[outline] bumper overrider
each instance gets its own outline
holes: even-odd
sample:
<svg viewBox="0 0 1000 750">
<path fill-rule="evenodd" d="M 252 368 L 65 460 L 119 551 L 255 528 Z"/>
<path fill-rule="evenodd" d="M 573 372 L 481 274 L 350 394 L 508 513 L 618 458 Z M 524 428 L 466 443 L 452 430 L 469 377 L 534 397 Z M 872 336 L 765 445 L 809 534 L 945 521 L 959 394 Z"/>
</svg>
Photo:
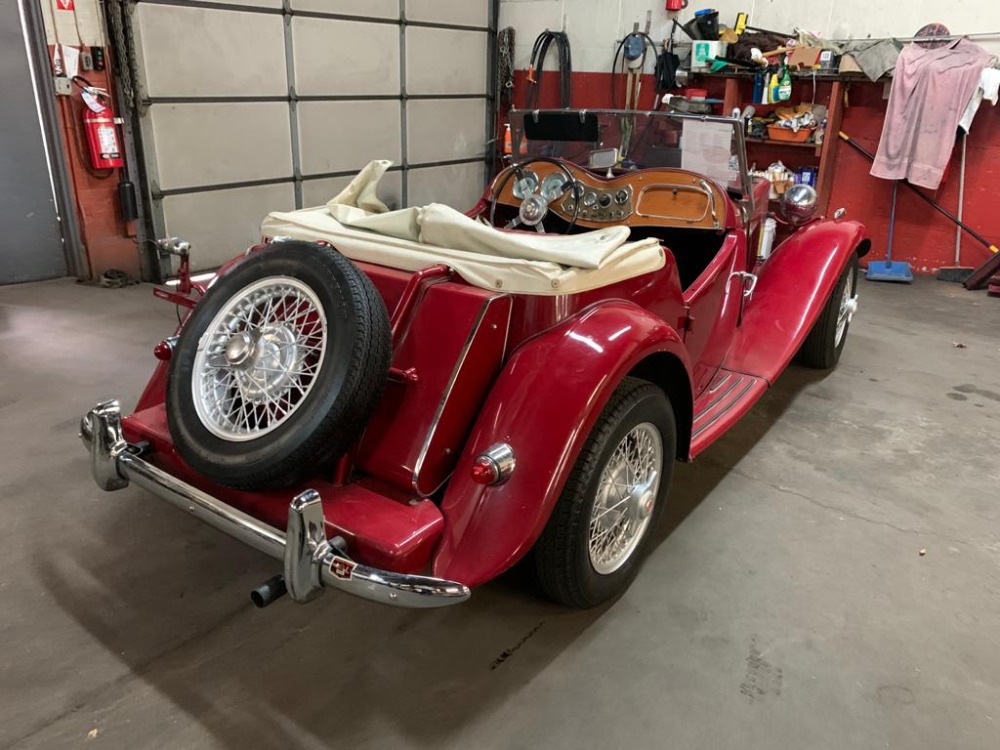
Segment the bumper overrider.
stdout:
<svg viewBox="0 0 1000 750">
<path fill-rule="evenodd" d="M 427 576 L 404 574 L 370 567 L 351 559 L 345 552 L 343 538 L 327 539 L 320 495 L 314 490 L 303 491 L 290 502 L 287 531 L 282 532 L 163 471 L 142 458 L 138 449 L 125 441 L 121 424 L 121 410 L 117 400 L 98 403 L 81 421 L 80 437 L 90 452 L 93 477 L 100 488 L 107 491 L 122 489 L 132 482 L 232 537 L 270 556 L 283 561 L 283 576 L 276 576 L 253 592 L 252 599 L 259 606 L 265 606 L 287 592 L 293 600 L 303 603 L 314 599 L 325 587 L 337 589 L 369 600 L 401 607 L 420 608 L 440 607 L 462 602 L 469 598 L 470 590 L 463 584 Z"/>
</svg>

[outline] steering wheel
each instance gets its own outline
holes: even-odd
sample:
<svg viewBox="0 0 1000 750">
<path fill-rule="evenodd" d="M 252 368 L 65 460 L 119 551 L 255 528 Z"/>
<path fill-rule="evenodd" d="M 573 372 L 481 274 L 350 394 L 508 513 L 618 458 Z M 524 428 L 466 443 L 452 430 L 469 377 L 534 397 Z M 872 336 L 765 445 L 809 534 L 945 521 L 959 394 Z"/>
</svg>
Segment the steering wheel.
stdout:
<svg viewBox="0 0 1000 750">
<path fill-rule="evenodd" d="M 533 157 L 514 164 L 497 186 L 491 199 L 489 218 L 491 226 L 495 226 L 495 214 L 499 197 L 512 177 L 516 176 L 521 189 L 522 201 L 517 216 L 505 225 L 503 229 L 511 229 L 520 226 L 533 227 L 538 233 L 545 233 L 543 222 L 548 212 L 550 204 L 559 199 L 569 190 L 577 191 L 577 183 L 572 174 L 562 161 L 547 157 Z M 557 166 L 567 180 L 561 184 L 558 194 L 547 197 L 542 190 L 542 184 L 537 181 L 532 186 L 525 177 L 525 168 L 537 162 L 549 163 Z M 574 227 L 580 210 L 580 201 L 576 199 L 572 218 L 564 231 L 567 235 Z"/>
</svg>

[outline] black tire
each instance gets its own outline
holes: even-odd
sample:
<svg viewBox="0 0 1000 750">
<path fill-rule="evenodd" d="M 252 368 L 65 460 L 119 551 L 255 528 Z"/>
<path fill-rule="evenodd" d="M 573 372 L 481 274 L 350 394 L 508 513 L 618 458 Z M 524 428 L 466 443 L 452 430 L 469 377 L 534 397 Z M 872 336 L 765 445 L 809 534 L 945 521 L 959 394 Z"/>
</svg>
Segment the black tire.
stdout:
<svg viewBox="0 0 1000 750">
<path fill-rule="evenodd" d="M 359 437 L 381 397 L 386 382 L 391 358 L 391 338 L 388 316 L 383 302 L 370 280 L 346 258 L 329 246 L 298 241 L 283 241 L 254 252 L 216 281 L 185 323 L 170 363 L 166 399 L 168 424 L 176 449 L 191 467 L 219 484 L 240 489 L 289 486 L 330 468 L 333 459 L 347 451 Z M 253 439 L 241 441 L 228 440 L 207 429 L 196 411 L 191 385 L 199 341 L 213 319 L 234 296 L 253 283 L 269 277 L 290 277 L 306 285 L 317 297 L 327 321 L 327 344 L 314 382 L 293 413 L 271 431 Z"/>
<path fill-rule="evenodd" d="M 799 350 L 797 359 L 800 364 L 815 369 L 832 369 L 837 365 L 846 342 L 849 329 L 848 322 L 838 344 L 836 335 L 841 301 L 849 279 L 856 296 L 859 263 L 857 254 L 853 254 L 819 317 Z"/>
<path fill-rule="evenodd" d="M 676 429 L 673 411 L 663 391 L 649 382 L 634 378 L 625 378 L 603 410 L 576 461 L 569 478 L 546 526 L 533 551 L 536 574 L 543 591 L 555 601 L 573 608 L 590 608 L 616 597 L 626 590 L 636 575 L 649 546 L 668 493 L 676 449 Z M 609 574 L 600 574 L 594 569 L 589 552 L 590 521 L 603 471 L 621 441 L 633 428 L 643 423 L 651 423 L 658 429 L 662 443 L 663 461 L 659 486 L 650 520 L 643 537 L 622 566 Z"/>
</svg>

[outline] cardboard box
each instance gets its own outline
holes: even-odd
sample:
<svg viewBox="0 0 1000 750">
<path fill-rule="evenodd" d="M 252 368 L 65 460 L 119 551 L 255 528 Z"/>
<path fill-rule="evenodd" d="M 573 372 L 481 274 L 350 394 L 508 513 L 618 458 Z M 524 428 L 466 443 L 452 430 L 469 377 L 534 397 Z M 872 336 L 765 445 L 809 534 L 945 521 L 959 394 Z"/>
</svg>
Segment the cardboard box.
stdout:
<svg viewBox="0 0 1000 750">
<path fill-rule="evenodd" d="M 820 58 L 822 52 L 821 48 L 798 46 L 791 54 L 789 58 L 789 67 L 793 69 L 802 68 L 811 69 L 819 64 Z"/>
</svg>

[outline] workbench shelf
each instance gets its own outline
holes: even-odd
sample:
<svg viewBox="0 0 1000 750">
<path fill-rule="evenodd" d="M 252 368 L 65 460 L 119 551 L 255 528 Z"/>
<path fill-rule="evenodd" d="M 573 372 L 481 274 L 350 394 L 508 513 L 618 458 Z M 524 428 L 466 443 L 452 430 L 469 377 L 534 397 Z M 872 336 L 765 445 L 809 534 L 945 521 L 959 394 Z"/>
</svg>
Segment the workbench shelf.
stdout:
<svg viewBox="0 0 1000 750">
<path fill-rule="evenodd" d="M 817 75 L 815 79 L 817 86 L 815 103 L 827 106 L 827 124 L 823 143 L 797 143 L 767 139 L 747 138 L 748 160 L 763 168 L 779 157 L 788 167 L 818 166 L 817 188 L 820 213 L 828 213 L 840 140 L 838 136 L 843 120 L 845 96 L 848 82 L 839 76 Z M 724 83 L 725 89 L 722 97 L 721 114 L 729 114 L 738 108 L 742 111 L 747 105 L 752 105 L 759 111 L 771 111 L 776 105 L 760 105 L 752 102 L 753 75 L 745 73 L 719 73 L 715 74 L 699 74 L 699 78 L 707 79 L 702 84 L 714 84 L 717 89 L 720 78 Z M 812 101 L 812 72 L 792 74 L 796 84 L 793 90 L 793 99 L 787 106 Z"/>
</svg>

